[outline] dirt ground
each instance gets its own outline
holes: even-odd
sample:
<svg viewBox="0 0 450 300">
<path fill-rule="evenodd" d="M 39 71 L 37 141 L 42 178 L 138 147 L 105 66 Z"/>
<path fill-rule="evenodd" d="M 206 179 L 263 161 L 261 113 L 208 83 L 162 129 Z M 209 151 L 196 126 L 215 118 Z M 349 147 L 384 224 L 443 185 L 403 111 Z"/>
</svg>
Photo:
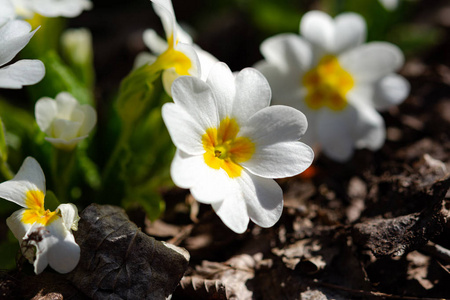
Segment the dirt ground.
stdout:
<svg viewBox="0 0 450 300">
<path fill-rule="evenodd" d="M 245 234 L 239 235 L 226 228 L 208 205 L 200 205 L 184 190 L 174 188 L 163 192 L 167 207 L 163 218 L 152 223 L 139 211 L 129 211 L 129 216 L 144 233 L 184 248 L 190 253 L 190 262 L 171 299 L 321 299 L 450 299 L 450 176 L 450 7 L 442 1 L 434 7 L 425 6 L 417 12 L 416 21 L 440 26 L 444 35 L 440 44 L 414 57 L 409 57 L 401 73 L 411 82 L 411 94 L 404 103 L 382 114 L 386 122 L 387 138 L 384 147 L 375 153 L 365 150 L 357 151 L 352 160 L 341 165 L 319 155 L 310 169 L 299 176 L 278 181 L 285 192 L 285 206 L 281 220 L 271 229 L 262 229 L 251 224 Z M 95 43 L 98 90 L 98 99 L 107 98 L 130 68 L 134 55 L 145 47 L 139 40 L 142 29 L 158 25 L 158 20 L 147 20 L 144 12 L 130 12 L 125 18 L 135 17 L 136 22 L 119 30 L 113 23 L 120 23 L 119 13 L 101 26 L 95 24 L 93 11 L 73 21 L 73 25 L 92 24 Z M 81 299 L 86 296 L 72 284 L 70 276 L 63 276 L 48 270 L 38 276 L 15 271 L 0 275 L 0 294 L 3 299 L 29 298 L 38 299 Z M 226 25 L 213 29 L 221 33 L 225 44 L 231 40 L 236 29 L 250 36 L 253 29 L 238 16 L 234 16 Z M 258 60 L 258 48 L 248 43 L 242 43 L 250 57 L 246 60 L 234 60 L 229 64 L 236 69 L 245 67 Z M 231 48 L 229 54 L 221 56 L 214 52 L 216 38 L 207 33 L 200 45 L 225 61 L 238 55 Z M 110 299 L 120 299 L 115 293 Z"/>
</svg>

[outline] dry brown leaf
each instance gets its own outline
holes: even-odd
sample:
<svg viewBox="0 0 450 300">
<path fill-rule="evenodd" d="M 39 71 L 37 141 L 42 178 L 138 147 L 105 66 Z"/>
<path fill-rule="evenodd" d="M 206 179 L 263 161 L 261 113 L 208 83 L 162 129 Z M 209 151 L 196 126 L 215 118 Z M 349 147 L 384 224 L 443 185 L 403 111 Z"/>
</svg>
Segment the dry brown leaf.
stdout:
<svg viewBox="0 0 450 300">
<path fill-rule="evenodd" d="M 93 299 L 164 299 L 172 293 L 178 284 L 188 265 L 188 256 L 186 251 L 178 247 L 166 245 L 143 233 L 134 223 L 130 222 L 123 209 L 113 206 L 92 204 L 81 213 L 78 231 L 75 232 L 75 238 L 81 249 L 81 259 L 75 270 L 68 274 L 68 277 L 76 287 Z"/>
</svg>

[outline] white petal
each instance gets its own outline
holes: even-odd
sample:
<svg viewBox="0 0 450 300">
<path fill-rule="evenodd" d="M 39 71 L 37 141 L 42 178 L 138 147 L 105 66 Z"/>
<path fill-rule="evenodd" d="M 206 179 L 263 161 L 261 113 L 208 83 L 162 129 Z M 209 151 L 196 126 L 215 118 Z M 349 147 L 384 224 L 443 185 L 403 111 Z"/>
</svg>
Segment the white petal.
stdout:
<svg viewBox="0 0 450 300">
<path fill-rule="evenodd" d="M 58 111 L 57 117 L 67 119 L 71 119 L 74 109 L 80 105 L 79 103 L 70 93 L 66 92 L 61 92 L 56 96 L 55 100 L 57 105 L 57 113 Z"/>
<path fill-rule="evenodd" d="M 339 57 L 339 61 L 342 67 L 352 75 L 356 85 L 369 82 L 373 83 L 383 77 L 397 70 L 403 65 L 404 57 L 400 49 L 396 46 L 392 44 L 384 42 L 372 42 L 360 46 L 342 54 Z"/>
<path fill-rule="evenodd" d="M 176 21 L 175 16 L 171 0 L 151 0 L 153 3 L 153 7 L 156 13 L 160 17 L 166 36 L 167 41 L 173 34 L 173 41 L 175 46 L 177 36 L 175 30 L 174 32 Z"/>
<path fill-rule="evenodd" d="M 171 166 L 171 175 L 172 179 L 177 186 L 184 188 L 189 188 L 195 199 L 199 202 L 209 204 L 221 201 L 236 189 L 236 182 L 232 179 L 229 178 L 225 171 L 221 169 L 217 170 L 213 169 L 206 165 L 203 156 L 191 156 L 179 150 L 177 151 Z"/>
<path fill-rule="evenodd" d="M 0 45 L 3 45 L 0 49 L 0 66 L 4 65 L 16 56 L 18 52 L 24 48 L 28 43 L 32 36 L 33 36 L 37 29 L 31 32 L 31 25 L 25 21 L 19 20 L 12 20 L 0 27 Z"/>
<path fill-rule="evenodd" d="M 308 146 L 301 142 L 295 141 L 290 142 L 283 142 L 271 145 L 261 147 L 257 147 L 256 151 L 252 156 L 250 160 L 240 164 L 254 175 L 260 176 L 266 178 L 283 178 L 297 175 L 307 169 L 312 163 L 314 156 L 313 150 Z"/>
<path fill-rule="evenodd" d="M 69 204 L 60 204 L 57 209 L 58 210 L 60 211 L 62 219 L 64 225 L 67 230 L 77 230 L 78 228 L 78 222 L 80 218 L 78 215 L 78 211 L 77 207 L 73 204 L 71 203 L 67 203 Z"/>
<path fill-rule="evenodd" d="M 9 0 L 0 0 L 0 7 L 2 8 L 0 11 L 0 19 L 14 19 L 16 16 L 15 9 L 11 1 Z M 0 27 L 2 24 L 2 22 L 0 22 Z"/>
<path fill-rule="evenodd" d="M 410 85 L 408 81 L 402 76 L 397 74 L 391 74 L 384 77 L 379 81 L 377 83 L 375 87 L 374 103 L 376 110 L 385 110 L 392 106 L 398 105 L 404 101 L 408 95 L 410 90 Z"/>
<path fill-rule="evenodd" d="M 246 123 L 239 135 L 249 137 L 254 142 L 261 146 L 269 145 L 281 142 L 299 140 L 305 132 L 308 126 L 308 123 L 304 114 L 297 110 L 287 106 L 283 106 L 271 106 L 263 109 L 254 114 Z"/>
<path fill-rule="evenodd" d="M 83 122 L 81 126 L 78 134 L 82 136 L 87 135 L 89 134 L 94 127 L 97 121 L 97 114 L 95 109 L 91 106 L 87 104 L 83 105 L 82 104 L 79 108 L 83 113 L 84 115 Z"/>
<path fill-rule="evenodd" d="M 229 68 L 225 63 L 219 62 L 214 65 L 210 71 L 206 82 L 210 86 L 215 98 L 219 117 L 221 120 L 227 117 L 231 117 L 233 104 L 236 95 L 236 91 L 235 78 L 233 74 Z"/>
<path fill-rule="evenodd" d="M 155 62 L 157 58 L 157 57 L 147 52 L 140 52 L 136 57 L 134 62 L 133 69 L 136 69 L 140 67 L 145 65 L 149 65 Z"/>
<path fill-rule="evenodd" d="M 280 34 L 265 40 L 261 45 L 260 49 L 263 56 L 270 64 L 275 65 L 281 73 L 286 75 L 284 77 L 292 76 L 296 77 L 295 80 L 300 80 L 300 75 L 311 67 L 313 60 L 313 53 L 310 44 L 297 35 L 293 34 Z"/>
<path fill-rule="evenodd" d="M 57 109 L 56 102 L 52 99 L 47 97 L 43 97 L 36 102 L 35 107 L 35 115 L 36 121 L 40 129 L 47 134 L 51 134 L 50 131 L 51 125 L 57 114 Z"/>
<path fill-rule="evenodd" d="M 52 125 L 52 129 L 51 138 L 57 138 L 68 141 L 78 137 L 78 133 L 82 124 L 81 122 L 78 122 L 70 120 L 56 118 L 53 122 Z"/>
<path fill-rule="evenodd" d="M 18 172 L 15 177 L 11 180 L 4 182 L 0 184 L 0 197 L 15 203 L 23 207 L 27 207 L 26 204 L 26 197 L 28 191 L 41 191 L 45 194 L 46 189 L 45 186 L 45 177 L 43 172 L 39 164 L 35 159 L 31 157 L 27 157 L 24 161 Z"/>
<path fill-rule="evenodd" d="M 68 140 L 57 138 L 45 137 L 45 140 L 51 143 L 54 147 L 64 150 L 69 151 L 73 149 L 80 141 L 88 137 L 87 134 L 86 136 L 82 136 Z"/>
<path fill-rule="evenodd" d="M 209 73 L 212 68 L 218 61 L 214 56 L 200 48 L 200 47 L 194 44 L 193 46 L 197 54 L 200 63 L 201 69 L 201 80 L 206 81 L 208 77 Z"/>
<path fill-rule="evenodd" d="M 281 189 L 273 179 L 269 179 L 263 178 L 246 173 L 238 179 L 247 208 L 248 215 L 253 222 L 262 227 L 267 228 L 273 226 L 279 219 L 282 213 L 283 203 L 283 194 Z"/>
<path fill-rule="evenodd" d="M 365 20 L 358 14 L 354 13 L 344 13 L 337 16 L 334 21 L 335 23 L 335 30 L 334 41 L 332 45 L 331 52 L 334 53 L 340 53 L 355 47 L 361 44 L 366 40 L 366 36 L 367 32 Z"/>
<path fill-rule="evenodd" d="M 20 60 L 13 64 L 7 66 L 0 69 L 0 88 L 4 88 L 17 89 L 21 88 L 25 85 L 31 85 L 41 81 L 45 74 L 45 67 L 43 63 L 39 60 Z"/>
<path fill-rule="evenodd" d="M 355 107 L 358 111 L 358 118 L 354 124 L 355 148 L 360 149 L 367 148 L 373 151 L 380 149 L 383 145 L 385 140 L 386 131 L 383 118 L 381 116 L 376 110 L 369 106 L 364 105 L 360 105 Z"/>
<path fill-rule="evenodd" d="M 162 116 L 173 142 L 177 148 L 192 155 L 198 155 L 204 153 L 205 151 L 202 144 L 202 136 L 205 132 L 205 129 L 190 115 L 179 105 L 172 103 L 165 103 L 162 108 Z"/>
<path fill-rule="evenodd" d="M 322 151 L 330 158 L 339 162 L 344 162 L 350 159 L 354 150 L 355 137 L 353 135 L 353 130 L 358 118 L 356 109 L 351 106 L 347 106 L 343 111 L 338 112 L 334 112 L 327 109 L 323 109 L 318 116 L 316 124 L 317 128 L 318 140 L 322 147 Z"/>
<path fill-rule="evenodd" d="M 217 215 L 220 217 L 224 224 L 232 230 L 237 233 L 243 233 L 248 228 L 249 218 L 245 201 L 242 191 L 237 190 L 227 196 L 227 198 L 220 202 L 212 203 L 212 206 Z"/>
<path fill-rule="evenodd" d="M 32 226 L 32 224 L 23 223 L 22 220 L 23 213 L 26 211 L 26 208 L 19 209 L 21 210 L 16 211 L 9 217 L 6 220 L 7 225 L 12 232 L 15 237 L 19 242 L 19 244 L 23 242 L 22 241 L 25 236 Z"/>
<path fill-rule="evenodd" d="M 84 10 L 88 10 L 92 8 L 92 3 L 87 0 L 65 0 L 61 1 L 51 0 L 35 0 L 29 2 L 34 11 L 44 16 L 49 17 L 63 17 L 72 18 L 77 16 L 81 14 Z"/>
<path fill-rule="evenodd" d="M 302 18 L 300 24 L 300 33 L 303 37 L 314 45 L 320 47 L 318 48 L 324 49 L 328 52 L 333 46 L 335 32 L 335 28 L 333 19 L 327 14 L 323 12 L 319 11 L 308 11 Z"/>
<path fill-rule="evenodd" d="M 245 122 L 257 112 L 264 108 L 269 106 L 271 99 L 271 89 L 265 77 L 258 71 L 252 68 L 246 68 L 239 72 L 235 79 L 236 85 L 236 93 L 231 115 L 237 119 L 238 123 L 242 124 Z"/>
<path fill-rule="evenodd" d="M 153 53 L 158 55 L 162 53 L 167 50 L 168 46 L 167 41 L 163 39 L 152 29 L 148 29 L 144 31 L 143 35 L 143 39 L 144 43 Z"/>
<path fill-rule="evenodd" d="M 392 11 L 394 10 L 398 7 L 399 1 L 400 0 L 379 0 L 380 3 L 384 6 L 386 10 Z"/>
<path fill-rule="evenodd" d="M 45 227 L 48 231 L 48 234 L 44 235 L 42 241 L 37 244 L 36 260 L 34 261 L 36 275 L 42 272 L 46 262 L 56 271 L 63 274 L 70 272 L 77 266 L 80 258 L 80 248 L 76 243 L 73 235 L 70 230 L 65 229 L 62 218 L 58 218 Z"/>
<path fill-rule="evenodd" d="M 172 88 L 172 93 L 175 104 L 180 106 L 205 130 L 208 128 L 217 128 L 220 121 L 217 110 L 216 103 L 211 87 L 206 83 L 199 79 L 191 76 L 182 76 L 174 81 Z"/>
</svg>

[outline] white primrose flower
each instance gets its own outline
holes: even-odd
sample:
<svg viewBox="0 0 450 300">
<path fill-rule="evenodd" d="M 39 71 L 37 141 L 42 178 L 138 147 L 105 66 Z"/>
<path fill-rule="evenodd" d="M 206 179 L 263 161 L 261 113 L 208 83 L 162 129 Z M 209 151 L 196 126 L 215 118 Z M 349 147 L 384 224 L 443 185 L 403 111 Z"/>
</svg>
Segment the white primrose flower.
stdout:
<svg viewBox="0 0 450 300">
<path fill-rule="evenodd" d="M 29 261 L 34 264 L 34 270 L 36 274 L 40 274 L 48 265 L 60 273 L 67 273 L 73 270 L 78 263 L 80 256 L 80 249 L 74 238 L 71 230 L 77 230 L 78 220 L 79 220 L 78 213 L 76 206 L 72 204 L 61 204 L 54 212 L 44 209 L 44 200 L 46 191 L 45 182 L 45 177 L 39 164 L 33 157 L 27 157 L 16 175 L 13 179 L 0 184 L 0 197 L 17 204 L 23 207 L 23 208 L 13 213 L 6 221 L 8 226 L 20 243 L 22 252 Z"/>
<path fill-rule="evenodd" d="M 380 3 L 385 9 L 389 11 L 393 11 L 397 8 L 399 4 L 399 0 L 379 0 Z"/>
<path fill-rule="evenodd" d="M 177 22 L 171 0 L 151 0 L 156 13 L 161 19 L 166 36 L 166 40 L 158 36 L 156 32 L 152 29 L 148 29 L 144 32 L 143 37 L 144 42 L 153 54 L 144 52 L 139 54 L 136 59 L 135 66 L 138 67 L 150 63 L 159 62 L 164 70 L 162 77 L 165 90 L 170 96 L 171 90 L 171 85 L 176 78 L 182 75 L 189 75 L 198 77 L 206 80 L 209 71 L 214 64 L 219 61 L 216 58 L 193 43 L 191 36 L 182 29 Z"/>
<path fill-rule="evenodd" d="M 314 155 L 311 148 L 298 141 L 307 130 L 307 120 L 300 111 L 286 106 L 270 106 L 271 90 L 264 76 L 255 69 L 249 68 L 243 70 L 234 76 L 226 64 L 218 63 L 212 67 L 206 82 L 191 76 L 183 76 L 175 80 L 172 87 L 173 103 L 165 103 L 162 109 L 162 116 L 177 151 L 171 166 L 171 176 L 175 184 L 183 188 L 189 188 L 194 198 L 203 203 L 210 204 L 221 219 L 229 228 L 238 233 L 245 232 L 250 219 L 261 227 L 270 227 L 279 220 L 283 205 L 283 191 L 273 179 L 297 175 L 311 165 Z"/>
<path fill-rule="evenodd" d="M 11 18 L 20 17 L 28 19 L 32 19 L 35 13 L 36 13 L 46 17 L 61 17 L 72 18 L 81 14 L 83 10 L 88 10 L 92 8 L 92 2 L 89 0 L 0 0 L 0 11 L 3 6 L 5 10 L 0 16 L 6 15 Z"/>
<path fill-rule="evenodd" d="M 31 85 L 40 81 L 45 76 L 45 68 L 43 63 L 39 60 L 28 60 L 26 59 L 20 60 L 12 64 L 5 66 L 4 65 L 11 61 L 28 43 L 38 28 L 31 32 L 31 25 L 25 21 L 19 20 L 12 20 L 0 19 L 0 88 L 20 89 L 25 85 Z"/>
<path fill-rule="evenodd" d="M 295 34 L 281 34 L 265 40 L 260 47 L 265 60 L 255 65 L 267 78 L 273 91 L 274 103 L 290 105 L 304 112 L 308 119 L 310 127 L 303 140 L 311 145 L 320 144 L 325 155 L 342 163 L 351 157 L 355 149 L 366 148 L 373 150 L 381 148 L 385 140 L 385 127 L 384 120 L 376 110 L 383 110 L 400 103 L 407 97 L 410 87 L 405 78 L 394 73 L 403 65 L 404 58 L 400 49 L 394 45 L 386 42 L 374 42 L 363 44 L 366 37 L 366 24 L 360 15 L 353 13 L 345 13 L 337 16 L 334 20 L 327 14 L 317 11 L 312 11 L 305 14 L 300 23 L 301 37 Z"/>
<path fill-rule="evenodd" d="M 66 150 L 71 150 L 82 140 L 86 138 L 95 125 L 97 120 L 96 110 L 88 104 L 82 105 L 70 94 L 66 92 L 61 92 L 56 96 L 55 100 L 45 97 L 38 100 L 35 106 L 35 115 L 37 123 L 40 129 L 48 135 L 45 139 L 58 148 Z"/>
</svg>

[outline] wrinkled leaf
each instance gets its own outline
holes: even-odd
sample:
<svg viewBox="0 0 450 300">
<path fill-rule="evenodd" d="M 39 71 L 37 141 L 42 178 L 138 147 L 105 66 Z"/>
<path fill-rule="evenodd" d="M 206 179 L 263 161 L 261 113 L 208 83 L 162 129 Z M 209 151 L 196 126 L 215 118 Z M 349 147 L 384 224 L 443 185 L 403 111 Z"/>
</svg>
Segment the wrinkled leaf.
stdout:
<svg viewBox="0 0 450 300">
<path fill-rule="evenodd" d="M 145 234 L 130 221 L 123 210 L 114 206 L 92 204 L 81 213 L 78 231 L 75 232 L 75 238 L 81 249 L 81 257 L 78 266 L 68 276 L 74 285 L 90 297 L 96 299 L 163 299 L 169 296 L 178 284 L 188 265 L 188 255 L 185 250 L 172 245 L 164 244 Z"/>
</svg>

